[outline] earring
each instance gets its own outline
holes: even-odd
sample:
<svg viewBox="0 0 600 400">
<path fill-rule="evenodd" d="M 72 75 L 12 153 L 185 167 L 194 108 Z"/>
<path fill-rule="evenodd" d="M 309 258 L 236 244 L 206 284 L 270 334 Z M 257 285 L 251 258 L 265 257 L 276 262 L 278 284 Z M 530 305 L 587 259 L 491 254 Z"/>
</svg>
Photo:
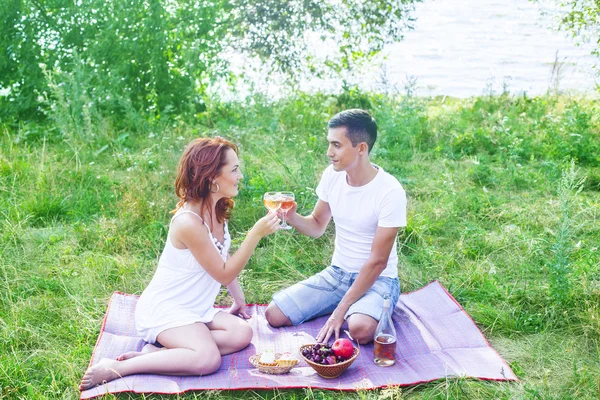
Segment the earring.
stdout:
<svg viewBox="0 0 600 400">
<path fill-rule="evenodd" d="M 211 189 L 210 189 L 212 193 L 216 193 L 219 192 L 220 188 L 218 184 L 217 182 L 216 184 L 216 181 L 211 182 L 215 185 L 217 189 L 213 191 L 211 186 Z"/>
</svg>

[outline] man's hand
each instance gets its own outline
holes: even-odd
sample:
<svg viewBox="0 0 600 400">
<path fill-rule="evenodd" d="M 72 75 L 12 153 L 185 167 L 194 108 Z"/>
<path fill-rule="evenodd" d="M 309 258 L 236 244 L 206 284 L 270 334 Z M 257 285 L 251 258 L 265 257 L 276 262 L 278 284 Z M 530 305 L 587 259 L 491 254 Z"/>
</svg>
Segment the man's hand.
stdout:
<svg viewBox="0 0 600 400">
<path fill-rule="evenodd" d="M 341 327 L 343 326 L 344 321 L 343 317 L 336 317 L 335 311 L 328 319 L 317 335 L 316 339 L 318 343 L 328 343 L 329 339 L 335 334 L 335 340 L 339 339 Z"/>
<path fill-rule="evenodd" d="M 236 315 L 244 319 L 249 319 L 250 317 L 247 313 L 247 307 L 245 303 L 245 301 L 238 301 L 234 300 L 234 301 L 228 312 L 233 315 Z"/>
<path fill-rule="evenodd" d="M 331 218 L 331 211 L 329 207 L 329 204 L 319 199 L 312 213 L 307 216 L 303 216 L 297 213 L 297 203 L 295 202 L 290 210 L 288 210 L 286 217 L 286 222 L 295 228 L 298 232 L 316 238 L 320 237 L 324 233 Z M 283 211 L 279 208 L 276 214 L 282 219 L 283 217 Z"/>
<path fill-rule="evenodd" d="M 319 343 L 326 343 L 334 334 L 336 341 L 339 337 L 341 328 L 344 322 L 344 316 L 352 304 L 358 300 L 370 289 L 386 267 L 389 256 L 397 234 L 398 228 L 388 228 L 378 227 L 373 242 L 371 253 L 369 257 L 361 269 L 357 277 L 332 314 L 320 331 L 316 338 Z"/>
<path fill-rule="evenodd" d="M 293 223 L 294 220 L 297 215 L 297 204 L 294 200 L 292 207 L 285 214 L 286 222 L 294 224 Z M 276 211 L 277 215 L 282 221 L 284 217 L 284 213 L 279 207 Z"/>
</svg>

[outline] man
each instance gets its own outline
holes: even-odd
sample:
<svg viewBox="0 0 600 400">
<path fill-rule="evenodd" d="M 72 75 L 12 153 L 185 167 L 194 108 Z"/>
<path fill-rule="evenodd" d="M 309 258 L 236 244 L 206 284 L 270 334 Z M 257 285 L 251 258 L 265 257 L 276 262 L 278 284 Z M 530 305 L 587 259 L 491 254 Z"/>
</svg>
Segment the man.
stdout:
<svg viewBox="0 0 600 400">
<path fill-rule="evenodd" d="M 370 162 L 369 155 L 377 136 L 377 126 L 375 121 L 365 110 L 351 109 L 336 114 L 329 122 L 327 155 L 332 163 L 326 168 L 316 191 L 319 198 L 311 215 L 305 216 L 297 215 L 295 206 L 287 213 L 287 222 L 303 234 L 316 238 L 322 236 L 332 216 L 336 227 L 335 247 L 331 265 L 316 275 L 274 294 L 266 312 L 267 321 L 274 327 L 296 325 L 313 318 L 332 313 L 316 337 L 317 341 L 327 343 L 331 337 L 338 338 L 343 324 L 347 321 L 350 335 L 362 345 L 372 341 L 383 306 L 383 296 L 388 295 L 393 305 L 398 301 L 400 291 L 397 268 L 398 262 L 396 243 L 398 228 L 406 225 L 406 195 L 398 180 Z"/>
</svg>

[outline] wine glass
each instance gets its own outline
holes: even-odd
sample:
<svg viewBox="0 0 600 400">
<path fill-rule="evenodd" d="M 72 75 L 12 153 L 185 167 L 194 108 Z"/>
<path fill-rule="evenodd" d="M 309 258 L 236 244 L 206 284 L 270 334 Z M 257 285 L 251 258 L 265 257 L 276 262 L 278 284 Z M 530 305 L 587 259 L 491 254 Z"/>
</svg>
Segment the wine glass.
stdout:
<svg viewBox="0 0 600 400">
<path fill-rule="evenodd" d="M 266 192 L 263 197 L 263 202 L 266 208 L 271 212 L 276 212 L 276 210 L 280 208 L 280 204 L 281 202 L 279 198 L 279 193 L 277 192 Z"/>
<path fill-rule="evenodd" d="M 279 204 L 279 208 L 280 208 L 283 214 L 282 224 L 280 225 L 280 229 L 286 229 L 284 230 L 292 229 L 292 227 L 286 223 L 286 216 L 288 211 L 293 207 L 295 199 L 294 193 L 285 191 L 278 193 Z"/>
</svg>

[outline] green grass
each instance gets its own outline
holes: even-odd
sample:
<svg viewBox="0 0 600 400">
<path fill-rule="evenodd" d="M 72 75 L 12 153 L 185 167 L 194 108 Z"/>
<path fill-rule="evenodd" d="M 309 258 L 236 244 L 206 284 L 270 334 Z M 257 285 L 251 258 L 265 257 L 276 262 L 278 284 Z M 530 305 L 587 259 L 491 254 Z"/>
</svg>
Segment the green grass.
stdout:
<svg viewBox="0 0 600 400">
<path fill-rule="evenodd" d="M 372 159 L 403 182 L 409 198 L 409 225 L 398 237 L 401 260 L 399 275 L 403 291 L 414 290 L 437 278 L 467 310 L 498 352 L 507 360 L 521 381 L 514 383 L 451 379 L 406 388 L 350 393 L 310 390 L 196 392 L 172 398 L 247 399 L 451 399 L 591 399 L 600 396 L 600 109 L 595 99 L 563 97 L 484 97 L 464 100 L 397 98 L 351 92 L 337 96 L 301 94 L 273 104 L 256 97 L 252 103 L 211 103 L 194 124 L 173 120 L 156 123 L 135 115 L 126 124 L 99 118 L 73 132 L 68 126 L 23 124 L 0 126 L 0 398 L 78 398 L 77 386 L 88 363 L 111 292 L 141 293 L 151 277 L 166 237 L 169 212 L 175 205 L 173 185 L 176 163 L 186 142 L 200 135 L 222 135 L 240 144 L 245 179 L 230 225 L 235 246 L 264 210 L 260 198 L 266 190 L 283 189 L 295 191 L 301 212 L 309 212 L 316 201 L 314 189 L 326 162 L 326 122 L 336 111 L 353 106 L 369 107 L 379 122 L 380 134 Z M 333 249 L 332 228 L 317 241 L 294 233 L 280 232 L 262 241 L 241 277 L 248 303 L 268 303 L 273 292 L 326 267 Z M 115 398 L 164 398 L 123 394 Z"/>
</svg>

